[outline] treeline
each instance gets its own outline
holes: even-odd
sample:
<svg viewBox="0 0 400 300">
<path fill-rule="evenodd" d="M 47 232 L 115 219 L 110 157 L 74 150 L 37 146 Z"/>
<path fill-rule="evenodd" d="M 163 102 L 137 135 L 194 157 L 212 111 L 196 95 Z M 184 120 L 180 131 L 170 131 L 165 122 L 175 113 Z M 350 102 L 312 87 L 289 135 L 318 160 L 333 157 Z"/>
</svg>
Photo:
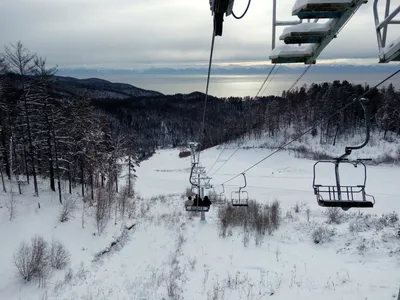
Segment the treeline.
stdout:
<svg viewBox="0 0 400 300">
<path fill-rule="evenodd" d="M 140 149 L 155 149 L 159 147 L 174 147 L 187 145 L 187 141 L 199 141 L 203 149 L 228 141 L 241 138 L 248 133 L 260 136 L 266 123 L 266 112 L 270 101 L 283 101 L 283 98 L 271 96 L 253 100 L 247 98 L 235 97 L 225 98 L 209 97 L 207 102 L 204 131 L 202 131 L 202 124 L 205 94 L 196 92 L 186 95 L 181 94 L 161 96 L 138 97 L 115 101 L 114 99 L 96 99 L 92 100 L 93 105 L 105 112 L 113 115 L 118 121 L 135 134 L 136 142 Z"/>
<path fill-rule="evenodd" d="M 255 99 L 236 97 L 224 98 L 208 97 L 204 133 L 202 134 L 202 121 L 205 95 L 197 92 L 187 95 L 178 94 L 166 96 L 148 97 L 139 97 L 116 101 L 112 99 L 96 99 L 91 102 L 98 108 L 112 115 L 129 130 L 135 134 L 137 144 L 142 149 L 155 149 L 159 147 L 170 147 L 185 146 L 187 142 L 192 140 L 201 142 L 203 149 L 231 140 L 248 137 L 261 138 L 266 130 L 271 138 L 277 138 L 291 127 L 297 134 L 307 130 L 317 122 L 323 125 L 313 127 L 311 134 L 315 136 L 319 135 L 321 143 L 335 143 L 339 137 L 363 134 L 364 126 L 364 117 L 362 107 L 356 103 L 343 110 L 344 106 L 369 90 L 369 86 L 354 85 L 346 81 L 335 81 L 331 83 L 314 84 L 300 87 L 289 92 L 284 91 L 281 97 L 268 96 Z M 400 135 L 400 93 L 390 84 L 387 88 L 373 89 L 368 95 L 369 100 L 366 104 L 369 110 L 371 129 L 382 131 L 385 137 L 390 132 L 396 135 Z"/>
<path fill-rule="evenodd" d="M 88 189 L 92 200 L 94 196 L 94 188 L 98 186 L 105 187 L 109 191 L 118 191 L 118 176 L 122 170 L 118 160 L 122 157 L 128 157 L 129 172 L 128 181 L 128 186 L 132 188 L 134 176 L 134 169 L 137 164 L 137 158 L 133 144 L 134 140 L 128 135 L 122 136 L 119 130 L 113 128 L 109 116 L 97 112 L 85 95 L 75 98 L 57 95 L 52 88 L 52 79 L 56 69 L 46 68 L 46 60 L 32 53 L 20 43 L 5 48 L 4 53 L 0 55 L 0 169 L 2 188 L 6 193 L 5 177 L 20 184 L 32 183 L 34 195 L 39 196 L 38 180 L 40 176 L 48 179 L 50 189 L 59 193 L 59 199 L 62 203 L 61 180 L 68 180 L 68 189 L 70 194 L 73 188 L 80 184 L 83 197 Z"/>
<path fill-rule="evenodd" d="M 393 84 L 377 89 L 372 89 L 367 85 L 353 85 L 346 81 L 335 81 L 331 83 L 313 84 L 308 87 L 304 86 L 289 92 L 283 92 L 283 97 L 285 98 L 284 105 L 275 102 L 274 105 L 279 107 L 278 112 L 267 115 L 273 125 L 268 126 L 269 130 L 276 130 L 277 127 L 288 126 L 292 126 L 298 129 L 298 131 L 303 131 L 313 126 L 317 120 L 321 125 L 315 127 L 312 131 L 313 136 L 318 135 L 321 143 L 335 143 L 338 137 L 345 136 L 353 136 L 361 134 L 365 130 L 364 115 L 361 105 L 357 101 L 350 105 L 349 103 L 363 95 L 369 91 L 365 98 L 368 100 L 365 104 L 368 110 L 370 124 L 372 130 L 382 133 L 384 138 L 388 138 L 388 132 L 392 135 L 400 135 L 400 91 L 396 91 Z"/>
</svg>

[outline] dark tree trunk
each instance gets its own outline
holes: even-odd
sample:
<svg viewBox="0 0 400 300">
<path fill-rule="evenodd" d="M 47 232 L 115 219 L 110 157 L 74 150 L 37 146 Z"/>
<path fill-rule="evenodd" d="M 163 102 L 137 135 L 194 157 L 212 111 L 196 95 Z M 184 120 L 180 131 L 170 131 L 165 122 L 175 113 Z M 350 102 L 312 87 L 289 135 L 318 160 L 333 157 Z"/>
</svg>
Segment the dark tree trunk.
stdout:
<svg viewBox="0 0 400 300">
<path fill-rule="evenodd" d="M 48 152 L 49 158 L 49 167 L 50 183 L 50 187 L 52 191 L 55 191 L 55 178 L 53 162 L 52 153 L 51 136 L 50 132 L 48 132 L 48 136 L 47 143 L 49 154 Z"/>
<path fill-rule="evenodd" d="M 7 176 L 10 181 L 11 179 L 11 174 L 10 169 L 9 158 L 7 150 L 8 148 L 7 146 L 5 133 L 2 129 L 2 137 L 3 155 L 3 162 L 5 167 L 5 171 Z"/>
<path fill-rule="evenodd" d="M 71 168 L 71 164 L 72 163 L 68 162 L 68 173 L 69 189 L 69 194 L 72 194 L 72 183 Z"/>
<path fill-rule="evenodd" d="M 26 97 L 25 95 L 24 100 L 25 118 L 27 127 L 27 131 L 29 147 L 29 153 L 32 171 L 32 173 L 34 181 L 34 188 L 35 196 L 39 197 L 37 178 L 35 162 L 35 157 L 33 143 L 31 128 L 30 120 L 28 110 L 28 106 Z"/>
<path fill-rule="evenodd" d="M 28 185 L 30 183 L 29 170 L 28 161 L 28 157 L 25 146 L 23 148 L 23 152 L 25 167 L 25 171 Z"/>
<path fill-rule="evenodd" d="M 85 196 L 84 189 L 84 163 L 82 158 L 80 161 L 81 180 L 80 178 L 82 198 L 83 197 Z"/>
<path fill-rule="evenodd" d="M 94 186 L 93 175 L 94 177 L 93 172 L 93 170 L 91 169 L 90 173 L 90 177 L 91 193 L 91 200 L 94 201 Z"/>
</svg>

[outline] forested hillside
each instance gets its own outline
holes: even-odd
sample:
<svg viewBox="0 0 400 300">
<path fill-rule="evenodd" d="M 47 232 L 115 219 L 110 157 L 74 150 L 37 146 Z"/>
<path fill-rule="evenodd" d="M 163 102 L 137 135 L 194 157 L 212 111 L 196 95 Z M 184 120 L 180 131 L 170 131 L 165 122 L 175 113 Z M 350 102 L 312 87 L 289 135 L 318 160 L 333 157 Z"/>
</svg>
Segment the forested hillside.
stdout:
<svg viewBox="0 0 400 300">
<path fill-rule="evenodd" d="M 356 102 L 345 109 L 342 109 L 354 99 L 364 94 L 371 87 L 359 85 L 353 85 L 346 81 L 335 81 L 331 83 L 314 84 L 295 89 L 289 92 L 283 92 L 282 97 L 260 97 L 256 99 L 244 98 L 222 98 L 210 97 L 207 106 L 205 133 L 201 138 L 200 132 L 204 102 L 204 94 L 198 92 L 187 95 L 178 94 L 173 96 L 143 97 L 130 98 L 116 102 L 112 99 L 94 99 L 92 102 L 95 106 L 112 115 L 131 131 L 137 134 L 137 143 L 144 148 L 151 148 L 183 145 L 189 140 L 197 140 L 203 138 L 202 143 L 205 148 L 230 140 L 252 135 L 256 138 L 261 138 L 263 132 L 267 131 L 272 139 L 292 128 L 299 134 L 318 123 L 323 123 L 310 131 L 313 136 L 320 136 L 320 143 L 330 143 L 334 144 L 337 139 L 357 135 L 364 131 L 364 117 L 362 107 Z M 387 88 L 373 89 L 368 95 L 367 105 L 372 130 L 381 132 L 383 136 L 388 139 L 400 134 L 400 93 L 390 84 Z"/>
<path fill-rule="evenodd" d="M 102 80 L 93 79 L 82 81 L 69 78 L 55 77 L 56 69 L 47 68 L 45 60 L 29 52 L 20 42 L 14 46 L 7 47 L 1 56 L 0 99 L 0 174 L 9 178 L 15 173 L 18 180 L 32 181 L 38 195 L 37 180 L 38 176 L 49 178 L 50 188 L 55 191 L 57 183 L 63 178 L 69 181 L 69 189 L 80 184 L 84 195 L 84 185 L 88 186 L 93 199 L 93 186 L 104 185 L 106 178 L 117 178 L 120 171 L 118 158 L 127 157 L 131 171 L 128 180 L 130 186 L 133 179 L 134 169 L 138 162 L 152 154 L 157 148 L 182 146 L 191 140 L 201 141 L 203 149 L 231 140 L 250 136 L 261 138 L 266 130 L 271 139 L 281 136 L 290 129 L 299 134 L 314 125 L 311 135 L 319 137 L 320 143 L 335 143 L 338 138 L 359 135 L 363 129 L 363 114 L 360 106 L 355 104 L 342 111 L 343 107 L 356 97 L 362 95 L 369 87 L 338 81 L 301 87 L 288 92 L 283 92 L 282 97 L 238 98 L 223 98 L 209 97 L 207 107 L 204 132 L 200 133 L 204 102 L 204 94 L 197 92 L 186 95 L 164 95 L 123 84 L 112 84 Z M 387 140 L 400 134 L 400 93 L 391 86 L 373 91 L 368 96 L 372 130 L 380 131 Z M 109 190 L 118 190 L 118 180 L 106 181 L 113 185 Z M 325 121 L 321 126 L 315 126 L 315 121 Z M 335 117 L 330 116 L 339 111 Z"/>
<path fill-rule="evenodd" d="M 121 157 L 126 157 L 129 166 L 128 187 L 132 189 L 134 177 L 134 170 L 138 160 L 136 153 L 137 149 L 133 135 L 127 131 L 125 136 L 119 135 L 118 130 L 111 127 L 110 118 L 96 110 L 91 104 L 87 94 L 83 93 L 79 96 L 71 92 L 69 97 L 64 93 L 60 95 L 54 87 L 54 74 L 56 70 L 47 68 L 45 60 L 30 52 L 19 42 L 16 46 L 6 47 L 1 60 L 0 95 L 0 171 L 2 182 L 2 187 L 5 192 L 4 176 L 23 183 L 33 183 L 34 194 L 39 196 L 38 181 L 39 176 L 49 179 L 49 187 L 54 191 L 58 190 L 60 203 L 62 201 L 60 184 L 62 179 L 68 181 L 70 194 L 73 187 L 80 185 L 84 197 L 86 189 L 90 191 L 90 199 L 94 200 L 94 186 L 104 187 L 107 177 L 107 189 L 108 193 L 118 192 L 118 184 L 117 177 L 120 172 L 118 161 Z"/>
</svg>

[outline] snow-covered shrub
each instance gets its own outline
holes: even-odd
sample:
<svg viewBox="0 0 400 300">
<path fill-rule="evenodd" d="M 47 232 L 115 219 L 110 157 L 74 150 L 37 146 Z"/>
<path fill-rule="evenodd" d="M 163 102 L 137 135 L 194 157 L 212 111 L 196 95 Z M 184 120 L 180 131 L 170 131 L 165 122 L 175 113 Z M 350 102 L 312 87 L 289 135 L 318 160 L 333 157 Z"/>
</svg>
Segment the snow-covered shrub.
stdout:
<svg viewBox="0 0 400 300">
<path fill-rule="evenodd" d="M 106 190 L 102 188 L 98 188 L 97 190 L 96 197 L 96 205 L 95 218 L 97 230 L 99 235 L 101 235 L 107 225 L 110 218 L 110 214 L 111 210 L 110 202 L 108 199 L 108 194 Z"/>
<path fill-rule="evenodd" d="M 377 222 L 376 223 L 376 218 L 373 218 L 372 215 L 360 213 L 356 213 L 351 219 L 349 223 L 349 231 L 352 232 L 363 232 L 375 227 Z"/>
<path fill-rule="evenodd" d="M 60 215 L 60 222 L 65 222 L 69 220 L 72 216 L 73 211 L 76 209 L 76 199 L 73 199 L 70 195 L 66 195 L 63 202 Z"/>
<path fill-rule="evenodd" d="M 276 199 L 272 204 L 269 209 L 270 221 L 270 222 L 274 229 L 278 229 L 278 228 L 280 224 L 281 217 L 280 206 L 279 202 Z"/>
<path fill-rule="evenodd" d="M 58 241 L 54 240 L 53 240 L 51 245 L 50 252 L 50 263 L 53 268 L 58 269 L 63 269 L 69 264 L 70 258 L 70 254 L 62 243 Z"/>
<path fill-rule="evenodd" d="M 74 274 L 73 275 L 73 271 L 70 267 L 70 269 L 68 269 L 64 275 L 64 283 L 68 284 L 69 283 L 72 281 Z"/>
<path fill-rule="evenodd" d="M 258 239 L 267 232 L 270 234 L 280 226 L 281 216 L 280 206 L 278 201 L 274 201 L 272 205 L 262 205 L 253 200 L 250 200 L 246 208 L 238 209 L 230 205 L 226 206 L 220 207 L 218 211 L 218 215 L 220 222 L 220 235 L 226 238 L 228 227 L 246 227 L 250 232 L 254 233 Z"/>
<path fill-rule="evenodd" d="M 128 186 L 124 186 L 119 194 L 117 198 L 118 202 L 118 206 L 122 219 L 126 218 L 125 217 L 128 201 L 129 203 L 130 193 L 134 194 L 133 193 L 133 192 L 129 190 Z"/>
<path fill-rule="evenodd" d="M 335 223 L 335 224 L 339 224 L 342 222 L 343 214 L 340 209 L 341 208 L 335 207 L 328 207 L 327 211 L 326 209 L 327 222 L 330 224 Z"/>
<path fill-rule="evenodd" d="M 383 227 L 393 227 L 398 223 L 399 219 L 399 218 L 398 214 L 394 211 L 392 213 L 384 214 L 379 218 L 379 225 L 381 225 Z"/>
<path fill-rule="evenodd" d="M 333 229 L 331 229 L 324 225 L 317 227 L 312 233 L 312 238 L 314 243 L 317 244 L 321 244 L 327 242 L 328 242 L 332 239 L 330 238 L 335 235 L 335 230 Z"/>
<path fill-rule="evenodd" d="M 293 207 L 295 213 L 299 213 L 300 211 L 300 206 L 298 202 L 296 202 L 295 207 L 294 205 L 294 209 Z"/>
<path fill-rule="evenodd" d="M 14 263 L 19 273 L 26 281 L 30 281 L 35 278 L 44 278 L 49 272 L 49 260 L 48 243 L 40 236 L 36 236 L 32 238 L 30 246 L 26 242 L 22 242 L 18 250 L 14 254 Z"/>
</svg>

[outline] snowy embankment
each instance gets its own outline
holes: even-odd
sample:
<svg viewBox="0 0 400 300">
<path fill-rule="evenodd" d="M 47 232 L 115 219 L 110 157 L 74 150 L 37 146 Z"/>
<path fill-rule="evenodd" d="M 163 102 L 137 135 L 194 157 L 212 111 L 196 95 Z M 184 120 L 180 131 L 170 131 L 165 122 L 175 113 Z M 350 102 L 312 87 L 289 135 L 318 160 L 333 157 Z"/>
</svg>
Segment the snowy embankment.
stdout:
<svg viewBox="0 0 400 300">
<path fill-rule="evenodd" d="M 282 131 L 280 135 L 271 136 L 264 132 L 258 139 L 246 139 L 241 142 L 234 141 L 226 144 L 227 148 L 236 148 L 239 146 L 244 149 L 260 148 L 269 149 L 275 149 L 289 142 L 291 143 L 284 148 L 290 152 L 293 152 L 296 157 L 305 158 L 316 160 L 326 158 L 338 157 L 343 154 L 346 146 L 356 146 L 362 144 L 365 139 L 365 132 L 361 130 L 358 132 L 354 132 L 354 136 L 350 137 L 338 137 L 334 146 L 333 141 L 333 136 L 329 137 L 330 142 L 321 143 L 320 136 L 318 135 L 314 137 L 309 133 L 299 137 L 300 133 L 291 128 Z M 353 151 L 350 158 L 370 158 L 374 160 L 370 164 L 379 164 L 383 163 L 400 164 L 400 138 L 389 132 L 384 138 L 384 133 L 375 132 L 371 132 L 370 138 L 366 146 L 361 149 Z M 223 148 L 225 146 L 218 146 Z"/>
<path fill-rule="evenodd" d="M 0 299 L 69 299 L 271 299 L 395 299 L 400 285 L 400 250 L 399 223 L 392 211 L 400 212 L 400 167 L 384 165 L 368 166 L 367 192 L 375 196 L 376 202 L 374 209 L 352 209 L 337 216 L 327 216 L 327 209 L 318 207 L 312 188 L 312 160 L 296 158 L 287 152 L 279 152 L 246 173 L 250 198 L 265 204 L 278 200 L 281 208 L 281 223 L 278 229 L 264 236 L 261 244 L 256 245 L 256 236 L 243 228 L 230 228 L 222 238 L 218 207 L 212 207 L 204 222 L 184 210 L 182 193 L 189 186 L 190 158 L 179 159 L 177 150 L 161 150 L 138 167 L 136 190 L 141 196 L 136 202 L 134 218 L 116 224 L 110 222 L 102 236 L 94 235 L 96 230 L 90 210 L 86 211 L 85 228 L 82 228 L 82 211 L 78 208 L 73 219 L 65 223 L 59 223 L 59 205 L 55 194 L 45 193 L 40 197 L 41 209 L 37 209 L 37 198 L 29 197 L 30 191 L 18 197 L 17 216 L 10 222 L 5 204 L 8 196 L 0 193 L 1 203 L 0 235 L 2 239 L 0 262 Z M 71 270 L 55 271 L 44 288 L 38 288 L 38 282 L 24 283 L 17 275 L 11 258 L 22 241 L 28 241 L 34 234 L 40 234 L 50 241 L 54 237 L 62 241 L 71 253 Z M 234 146 L 226 148 L 210 172 L 214 173 L 212 183 L 217 185 L 235 176 L 270 153 L 266 148 L 248 149 L 252 146 L 250 141 L 245 149 L 239 149 L 223 167 L 218 169 L 235 150 Z M 137 224 L 126 236 L 121 246 L 95 261 L 94 256 L 120 235 L 124 224 Z M 202 152 L 201 159 L 203 165 L 211 168 L 223 147 L 216 147 Z M 243 183 L 240 176 L 225 185 L 227 197 Z M 347 175 L 356 181 L 360 174 L 358 169 L 350 168 Z M 321 178 L 331 179 L 331 169 L 322 169 Z M 370 148 L 370 154 L 376 154 L 374 148 Z M 215 192 L 221 192 L 221 186 Z"/>
</svg>

